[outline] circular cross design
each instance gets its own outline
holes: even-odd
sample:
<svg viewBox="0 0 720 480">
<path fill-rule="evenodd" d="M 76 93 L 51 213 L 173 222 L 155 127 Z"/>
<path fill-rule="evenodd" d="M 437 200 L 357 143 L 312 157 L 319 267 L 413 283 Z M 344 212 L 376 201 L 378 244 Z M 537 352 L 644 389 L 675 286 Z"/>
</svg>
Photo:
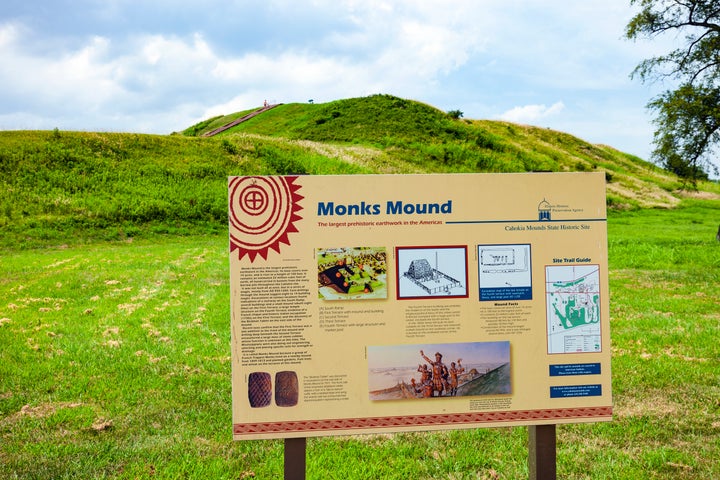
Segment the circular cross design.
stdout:
<svg viewBox="0 0 720 480">
<path fill-rule="evenodd" d="M 272 249 L 279 253 L 281 243 L 289 245 L 288 233 L 298 232 L 293 223 L 302 218 L 296 213 L 302 208 L 297 202 L 304 197 L 296 193 L 301 187 L 295 184 L 297 177 L 233 177 L 229 184 L 229 211 L 230 243 L 231 251 L 238 249 L 240 260 L 247 254 L 252 262 L 258 255 L 267 260 L 268 249 Z"/>
<path fill-rule="evenodd" d="M 261 214 L 268 202 L 267 197 L 263 191 L 259 189 L 251 188 L 246 191 L 243 195 L 242 204 L 243 210 L 247 213 L 252 215 L 257 214 Z"/>
</svg>

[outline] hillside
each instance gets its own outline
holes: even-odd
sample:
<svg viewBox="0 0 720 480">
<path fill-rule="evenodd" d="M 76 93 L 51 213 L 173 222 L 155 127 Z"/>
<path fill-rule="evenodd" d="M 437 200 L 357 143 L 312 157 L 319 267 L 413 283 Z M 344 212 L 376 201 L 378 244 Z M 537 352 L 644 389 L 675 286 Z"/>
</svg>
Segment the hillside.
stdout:
<svg viewBox="0 0 720 480">
<path fill-rule="evenodd" d="M 295 104 L 281 105 L 271 111 L 223 132 L 230 138 L 257 138 L 268 137 L 280 139 L 287 143 L 299 145 L 325 156 L 332 156 L 384 173 L 574 171 L 602 170 L 607 173 L 609 206 L 617 208 L 648 207 L 670 208 L 678 204 L 680 183 L 677 178 L 652 164 L 608 146 L 590 144 L 568 134 L 547 129 L 496 121 L 455 119 L 431 106 L 387 95 L 374 95 L 370 97 L 340 100 L 324 104 Z M 249 112 L 245 111 L 205 121 L 186 130 L 185 135 L 200 135 Z"/>
<path fill-rule="evenodd" d="M 570 135 L 546 129 L 500 122 L 455 119 L 429 105 L 385 95 L 378 95 L 323 104 L 283 104 L 210 138 L 201 135 L 250 112 L 241 112 L 204 121 L 181 133 L 168 136 L 114 133 L 43 131 L 0 131 L 0 238 L 0 248 L 25 248 L 100 240 L 128 239 L 159 234 L 188 234 L 224 232 L 227 226 L 227 175 L 420 173 L 451 172 L 604 171 L 608 182 L 608 204 L 611 208 L 674 207 L 682 197 L 679 179 L 640 159 L 605 146 L 592 145 Z M 720 189 L 716 183 L 700 184 L 701 194 L 717 198 Z"/>
</svg>

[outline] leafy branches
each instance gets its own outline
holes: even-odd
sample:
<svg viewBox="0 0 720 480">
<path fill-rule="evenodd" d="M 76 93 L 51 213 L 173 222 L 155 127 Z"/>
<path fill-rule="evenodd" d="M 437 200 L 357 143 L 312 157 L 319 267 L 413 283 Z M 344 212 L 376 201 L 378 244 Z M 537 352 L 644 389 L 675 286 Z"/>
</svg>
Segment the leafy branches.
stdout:
<svg viewBox="0 0 720 480">
<path fill-rule="evenodd" d="M 655 156 L 663 159 L 665 168 L 682 177 L 691 181 L 707 178 L 707 174 L 699 167 L 704 163 L 710 164 L 711 156 L 720 140 L 720 90 L 693 86 L 686 84 L 673 91 L 668 91 L 651 102 L 649 106 L 660 113 L 654 123 L 659 127 L 655 134 Z"/>
<path fill-rule="evenodd" d="M 630 21 L 625 30 L 627 39 L 654 38 L 667 33 L 674 33 L 683 39 L 680 46 L 667 54 L 644 60 L 634 69 L 633 76 L 637 76 L 644 82 L 668 79 L 679 81 L 676 89 L 666 91 L 651 101 L 647 106 L 657 113 L 653 157 L 666 168 L 694 182 L 707 177 L 704 167 L 717 171 L 717 167 L 712 163 L 713 148 L 720 143 L 718 132 L 720 125 L 720 21 L 720 0 L 631 0 L 631 4 L 639 6 L 640 10 Z"/>
</svg>

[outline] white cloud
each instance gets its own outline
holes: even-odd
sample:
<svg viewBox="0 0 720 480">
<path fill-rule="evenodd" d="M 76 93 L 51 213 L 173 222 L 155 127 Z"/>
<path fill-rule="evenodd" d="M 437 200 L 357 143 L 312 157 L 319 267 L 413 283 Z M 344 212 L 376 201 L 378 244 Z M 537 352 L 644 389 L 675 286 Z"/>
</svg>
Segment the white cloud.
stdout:
<svg viewBox="0 0 720 480">
<path fill-rule="evenodd" d="M 6 95 L 18 96 L 15 103 L 24 110 L 35 110 L 38 117 L 47 116 L 48 127 L 77 116 L 67 128 L 81 128 L 91 112 L 97 123 L 106 123 L 109 130 L 132 130 L 134 126 L 151 124 L 153 119 L 164 118 L 157 111 L 163 109 L 172 118 L 172 110 L 187 116 L 190 104 L 199 115 L 229 113 L 259 105 L 267 98 L 282 102 L 314 100 L 321 102 L 341 98 L 393 91 L 401 95 L 417 96 L 440 75 L 445 75 L 467 62 L 472 45 L 451 28 L 421 23 L 415 20 L 401 20 L 392 30 L 387 30 L 388 42 L 380 46 L 378 51 L 359 59 L 341 51 L 330 55 L 293 47 L 277 53 L 218 51 L 199 32 L 189 37 L 139 34 L 124 40 L 93 36 L 77 47 L 52 60 L 22 49 L 23 42 L 39 32 L 26 31 L 24 37 L 14 29 L 5 28 L 1 36 L 0 51 L 7 59 L 0 71 L 0 78 L 8 78 Z M 12 121 L 13 111 L 1 111 L 6 122 Z M 166 129 L 151 126 L 149 131 L 159 133 Z M 27 117 L 17 112 L 17 119 L 27 121 Z M 369 35 L 378 31 L 371 27 Z"/>
<path fill-rule="evenodd" d="M 0 70 L 0 81 L 4 86 L 0 94 L 1 103 L 7 105 L 17 105 L 22 108 L 28 109 L 39 115 L 52 113 L 57 108 L 72 108 L 79 113 L 83 110 L 102 103 L 117 93 L 118 88 L 111 79 L 113 65 L 105 60 L 109 43 L 107 39 L 100 37 L 93 37 L 81 48 L 57 58 L 46 58 L 24 52 L 22 48 L 23 36 L 18 36 L 0 46 L 0 55 L 4 58 Z M 45 112 L 37 110 L 44 107 Z"/>
<path fill-rule="evenodd" d="M 9 23 L 7 24 L 0 25 L 0 48 L 7 48 L 8 45 L 12 45 L 16 40 L 19 34 L 17 25 Z"/>
<path fill-rule="evenodd" d="M 499 117 L 502 120 L 518 123 L 532 124 L 544 119 L 555 116 L 565 109 L 565 105 L 561 101 L 555 103 L 549 107 L 543 104 L 528 105 L 515 107 L 501 114 Z"/>
<path fill-rule="evenodd" d="M 416 0 L 249 0 L 241 2 L 210 0 L 203 4 L 181 0 L 182 7 L 166 0 L 136 6 L 120 0 L 87 0 L 83 16 L 73 11 L 72 2 L 51 2 L 38 9 L 39 0 L 15 4 L 18 14 L 0 14 L 0 75 L 0 128 L 29 128 L 92 129 L 162 133 L 181 129 L 207 117 L 260 106 L 263 100 L 278 102 L 320 102 L 384 92 L 429 103 L 445 110 L 460 108 L 468 118 L 500 118 L 515 122 L 568 127 L 569 134 L 582 131 L 584 120 L 602 118 L 615 125 L 643 110 L 651 94 L 627 76 L 649 50 L 622 39 L 623 29 L 633 13 L 626 0 L 571 2 L 564 0 L 439 0 L 420 2 Z M 614 134 L 594 140 L 613 145 Z M 544 101 L 563 98 L 549 107 Z"/>
<path fill-rule="evenodd" d="M 404 82 L 403 86 L 433 81 L 456 70 L 469 62 L 487 43 L 484 25 L 492 21 L 485 17 L 486 10 L 477 8 L 476 2 L 465 0 L 430 2 L 419 2 L 412 0 L 400 0 L 392 2 L 377 0 L 358 1 L 354 0 L 325 0 L 316 2 L 318 9 L 323 8 L 331 9 L 338 18 L 338 25 L 352 27 L 334 29 L 321 36 L 324 47 L 319 47 L 320 51 L 327 51 L 333 56 L 356 61 L 360 59 L 375 77 L 383 77 L 393 82 Z"/>
</svg>

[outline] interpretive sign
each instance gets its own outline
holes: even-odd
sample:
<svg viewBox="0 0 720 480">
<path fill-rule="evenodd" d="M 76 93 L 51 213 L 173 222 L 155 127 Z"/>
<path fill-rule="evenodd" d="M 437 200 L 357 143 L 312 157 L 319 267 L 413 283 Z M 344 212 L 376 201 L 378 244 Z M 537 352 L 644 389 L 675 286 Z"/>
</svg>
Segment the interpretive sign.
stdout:
<svg viewBox="0 0 720 480">
<path fill-rule="evenodd" d="M 326 435 L 605 421 L 612 418 L 605 184 L 603 173 L 545 173 L 537 174 L 482 174 L 237 177 L 229 178 L 229 220 L 232 339 L 233 430 L 235 439 L 289 438 Z"/>
</svg>

